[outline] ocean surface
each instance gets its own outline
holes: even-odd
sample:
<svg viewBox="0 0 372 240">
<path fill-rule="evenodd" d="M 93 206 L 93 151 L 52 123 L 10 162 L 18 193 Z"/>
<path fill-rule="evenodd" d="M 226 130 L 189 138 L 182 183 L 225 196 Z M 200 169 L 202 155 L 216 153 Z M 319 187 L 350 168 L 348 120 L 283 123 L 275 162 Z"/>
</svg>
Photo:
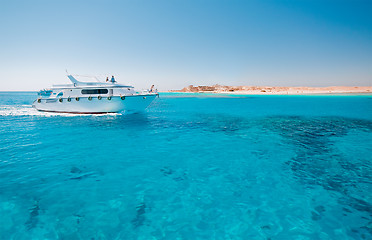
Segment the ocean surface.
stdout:
<svg viewBox="0 0 372 240">
<path fill-rule="evenodd" d="M 145 112 L 135 114 L 82 115 L 40 113 L 30 107 L 37 93 L 18 93 L 0 92 L 0 239 L 142 239 L 146 240 L 165 239 L 302 239 L 372 239 L 372 96 L 253 96 L 193 94 L 161 94 Z"/>
</svg>

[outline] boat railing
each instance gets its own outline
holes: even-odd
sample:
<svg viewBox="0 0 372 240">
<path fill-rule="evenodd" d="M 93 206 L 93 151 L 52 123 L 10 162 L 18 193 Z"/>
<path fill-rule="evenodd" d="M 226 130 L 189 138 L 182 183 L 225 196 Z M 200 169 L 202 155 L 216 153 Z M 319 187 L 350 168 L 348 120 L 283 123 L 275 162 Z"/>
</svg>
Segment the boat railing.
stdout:
<svg viewBox="0 0 372 240">
<path fill-rule="evenodd" d="M 53 85 L 54 88 L 71 88 L 75 87 L 74 84 L 56 84 L 58 85 Z"/>
</svg>

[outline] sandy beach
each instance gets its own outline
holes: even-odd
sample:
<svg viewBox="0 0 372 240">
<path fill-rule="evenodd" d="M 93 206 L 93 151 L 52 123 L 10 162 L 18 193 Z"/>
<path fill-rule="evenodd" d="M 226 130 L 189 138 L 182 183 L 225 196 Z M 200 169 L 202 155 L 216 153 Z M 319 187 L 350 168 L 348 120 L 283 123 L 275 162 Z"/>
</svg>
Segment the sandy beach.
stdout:
<svg viewBox="0 0 372 240">
<path fill-rule="evenodd" d="M 281 87 L 259 86 L 225 86 L 221 85 L 205 86 L 195 86 L 191 85 L 180 90 L 172 90 L 169 92 L 177 92 L 200 93 L 218 93 L 241 94 L 268 95 L 297 95 L 320 94 L 368 94 L 368 93 L 372 94 L 372 86 L 341 86 L 319 87 Z"/>
</svg>

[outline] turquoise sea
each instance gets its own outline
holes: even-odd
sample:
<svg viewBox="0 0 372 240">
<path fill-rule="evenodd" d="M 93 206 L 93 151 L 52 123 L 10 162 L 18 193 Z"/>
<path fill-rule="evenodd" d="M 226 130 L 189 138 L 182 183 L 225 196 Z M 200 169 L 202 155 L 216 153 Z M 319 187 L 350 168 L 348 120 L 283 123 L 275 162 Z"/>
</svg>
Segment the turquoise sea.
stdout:
<svg viewBox="0 0 372 240">
<path fill-rule="evenodd" d="M 78 115 L 40 113 L 30 107 L 37 93 L 18 93 L 0 92 L 0 239 L 142 239 L 146 240 L 165 239 L 302 239 L 372 239 L 372 96 L 256 96 L 189 94 L 162 94 L 145 112 L 136 114 Z"/>
</svg>

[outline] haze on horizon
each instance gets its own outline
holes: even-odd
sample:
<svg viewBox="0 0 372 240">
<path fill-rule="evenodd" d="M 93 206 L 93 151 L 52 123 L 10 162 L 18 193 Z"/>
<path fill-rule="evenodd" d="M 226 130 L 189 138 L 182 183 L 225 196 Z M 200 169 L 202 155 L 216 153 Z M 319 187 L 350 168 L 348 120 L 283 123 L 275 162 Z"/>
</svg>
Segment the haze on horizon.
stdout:
<svg viewBox="0 0 372 240">
<path fill-rule="evenodd" d="M 83 75 L 98 75 L 102 77 L 114 75 L 119 82 L 133 85 L 138 88 L 147 88 L 154 83 L 159 90 L 180 89 L 189 85 L 214 85 L 299 86 L 372 86 L 372 1 L 353 0 L 305 0 L 301 1 L 281 0 L 248 1 L 236 0 L 181 0 L 177 1 L 167 0 L 151 1 L 147 0 L 99 1 L 51 1 L 43 0 L 17 1 L 1 1 L 0 6 L 0 31 L 3 35 L 0 39 L 0 76 L 1 84 L 0 91 L 36 90 L 48 87 L 53 84 L 68 83 L 65 71 Z"/>
</svg>

